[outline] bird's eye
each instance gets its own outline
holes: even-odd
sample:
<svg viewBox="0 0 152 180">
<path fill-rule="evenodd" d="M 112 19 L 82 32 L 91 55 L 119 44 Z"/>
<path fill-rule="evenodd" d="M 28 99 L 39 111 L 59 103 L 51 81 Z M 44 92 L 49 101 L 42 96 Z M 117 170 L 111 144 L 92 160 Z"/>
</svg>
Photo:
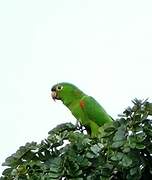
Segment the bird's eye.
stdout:
<svg viewBox="0 0 152 180">
<path fill-rule="evenodd" d="M 57 86 L 57 90 L 59 91 L 63 89 L 63 86 L 59 86 L 61 85 Z"/>
</svg>

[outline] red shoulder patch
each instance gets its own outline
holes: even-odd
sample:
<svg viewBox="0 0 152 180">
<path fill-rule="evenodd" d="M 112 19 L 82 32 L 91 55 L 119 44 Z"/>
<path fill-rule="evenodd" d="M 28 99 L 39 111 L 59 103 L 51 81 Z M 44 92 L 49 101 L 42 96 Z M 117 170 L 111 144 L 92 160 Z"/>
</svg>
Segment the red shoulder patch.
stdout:
<svg viewBox="0 0 152 180">
<path fill-rule="evenodd" d="M 83 108 L 84 108 L 85 104 L 86 103 L 82 100 L 80 100 L 80 107 Z"/>
</svg>

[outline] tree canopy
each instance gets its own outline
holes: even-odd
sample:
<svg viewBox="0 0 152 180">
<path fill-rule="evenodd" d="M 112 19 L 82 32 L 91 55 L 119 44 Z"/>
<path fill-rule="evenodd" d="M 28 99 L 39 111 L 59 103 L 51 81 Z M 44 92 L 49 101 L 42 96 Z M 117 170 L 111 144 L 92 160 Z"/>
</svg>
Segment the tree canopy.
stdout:
<svg viewBox="0 0 152 180">
<path fill-rule="evenodd" d="M 135 99 L 133 102 L 133 106 L 126 109 L 120 117 L 111 124 L 106 124 L 100 128 L 100 133 L 98 138 L 92 138 L 85 133 L 84 127 L 70 123 L 65 123 L 59 125 L 48 133 L 48 137 L 39 144 L 35 142 L 27 143 L 19 148 L 16 152 L 6 159 L 3 164 L 6 168 L 0 178 L 2 180 L 48 180 L 52 179 L 63 180 L 121 180 L 147 180 L 152 179 L 152 107 L 152 103 L 148 102 L 147 100 L 143 101 Z"/>
</svg>

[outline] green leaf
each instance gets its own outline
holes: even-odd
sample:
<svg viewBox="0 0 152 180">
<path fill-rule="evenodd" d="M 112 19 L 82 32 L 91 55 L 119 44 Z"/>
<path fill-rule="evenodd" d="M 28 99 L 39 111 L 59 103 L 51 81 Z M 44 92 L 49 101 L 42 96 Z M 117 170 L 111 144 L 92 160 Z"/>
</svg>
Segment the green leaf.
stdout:
<svg viewBox="0 0 152 180">
<path fill-rule="evenodd" d="M 50 171 L 55 173 L 59 173 L 62 172 L 62 163 L 61 165 L 62 161 L 60 157 L 55 157 L 55 158 L 51 160 L 51 163 L 49 167 L 50 167 Z"/>
<path fill-rule="evenodd" d="M 71 178 L 68 180 L 83 180 L 83 178 Z"/>
<path fill-rule="evenodd" d="M 112 124 L 105 124 L 103 127 L 105 132 L 108 133 L 114 132 L 116 129 L 116 127 Z"/>
<path fill-rule="evenodd" d="M 120 152 L 115 152 L 113 156 L 112 155 L 111 160 L 116 161 L 120 161 L 123 157 L 124 154 Z"/>
<path fill-rule="evenodd" d="M 123 150 L 124 153 L 126 153 L 130 152 L 130 148 L 128 147 L 124 147 Z"/>
<path fill-rule="evenodd" d="M 112 143 L 111 147 L 114 148 L 118 148 L 122 146 L 123 146 L 124 142 L 125 141 L 117 141 L 113 143 Z"/>
<path fill-rule="evenodd" d="M 7 168 L 1 173 L 5 176 L 9 176 L 9 173 L 10 175 L 13 169 L 11 168 Z"/>
<path fill-rule="evenodd" d="M 145 145 L 141 144 L 136 144 L 136 148 L 139 149 L 145 149 Z"/>
<path fill-rule="evenodd" d="M 131 166 L 132 162 L 132 160 L 129 156 L 125 155 L 123 155 L 123 157 L 121 161 L 121 163 L 124 167 L 128 167 Z"/>
<path fill-rule="evenodd" d="M 87 152 L 86 155 L 87 158 L 91 158 L 91 159 L 96 157 L 96 155 L 95 154 L 91 152 Z"/>
<path fill-rule="evenodd" d="M 131 168 L 130 171 L 130 175 L 132 176 L 136 174 L 138 170 L 138 167 L 133 167 L 135 168 Z"/>
<path fill-rule="evenodd" d="M 76 130 L 76 126 L 71 123 L 65 123 L 61 124 L 56 127 L 47 133 L 50 134 L 54 134 L 52 135 L 57 134 L 64 132 L 65 130 L 72 131 Z"/>
<path fill-rule="evenodd" d="M 92 138 L 82 130 L 84 127 L 80 128 L 70 123 L 66 123 L 59 125 L 49 132 L 48 138 L 44 140 L 39 144 L 32 142 L 20 147 L 16 152 L 6 159 L 3 165 L 8 166 L 3 172 L 3 175 L 0 179 L 5 180 L 47 180 L 54 179 L 58 180 L 65 179 L 78 180 L 85 179 L 89 180 L 118 179 L 138 180 L 145 179 L 152 179 L 151 169 L 152 165 L 152 121 L 150 113 L 152 108 L 151 104 L 147 104 L 147 102 L 135 99 L 133 108 L 129 107 L 123 117 L 110 124 L 106 124 L 100 127 L 101 134 L 96 138 Z"/>
<path fill-rule="evenodd" d="M 92 163 L 86 158 L 81 156 L 78 156 L 77 159 L 77 163 L 80 165 L 78 166 L 85 167 L 91 166 Z"/>
<path fill-rule="evenodd" d="M 140 131 L 142 132 L 138 132 L 140 133 L 136 134 L 136 138 L 137 142 L 141 142 L 144 141 L 147 136 L 144 132 Z"/>
<path fill-rule="evenodd" d="M 97 155 L 98 155 L 101 150 L 101 147 L 100 147 L 96 144 L 94 145 L 90 148 L 93 153 Z"/>
<path fill-rule="evenodd" d="M 145 105 L 145 110 L 149 112 L 147 113 L 150 115 L 152 115 L 152 103 L 146 102 Z"/>
<path fill-rule="evenodd" d="M 125 135 L 126 131 L 125 127 L 123 126 L 125 125 L 121 125 L 118 129 L 113 138 L 113 141 L 121 141 L 126 139 Z"/>
</svg>

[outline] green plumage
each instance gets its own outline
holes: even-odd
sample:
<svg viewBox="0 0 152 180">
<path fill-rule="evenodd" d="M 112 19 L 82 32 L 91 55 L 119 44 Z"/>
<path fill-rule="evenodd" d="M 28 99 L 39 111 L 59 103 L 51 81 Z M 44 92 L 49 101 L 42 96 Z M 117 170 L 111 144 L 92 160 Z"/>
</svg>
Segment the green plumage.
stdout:
<svg viewBox="0 0 152 180">
<path fill-rule="evenodd" d="M 93 137 L 97 136 L 98 132 L 98 128 L 105 124 L 105 123 L 109 123 L 113 121 L 112 120 L 111 118 L 106 112 L 103 108 L 95 99 L 90 96 L 88 96 L 75 86 L 69 83 L 61 83 L 54 85 L 52 88 L 52 95 L 53 99 L 57 99 L 62 101 L 64 105 L 66 105 L 69 109 L 71 112 L 80 123 L 86 127 L 88 133 L 91 133 L 92 138 Z"/>
</svg>

